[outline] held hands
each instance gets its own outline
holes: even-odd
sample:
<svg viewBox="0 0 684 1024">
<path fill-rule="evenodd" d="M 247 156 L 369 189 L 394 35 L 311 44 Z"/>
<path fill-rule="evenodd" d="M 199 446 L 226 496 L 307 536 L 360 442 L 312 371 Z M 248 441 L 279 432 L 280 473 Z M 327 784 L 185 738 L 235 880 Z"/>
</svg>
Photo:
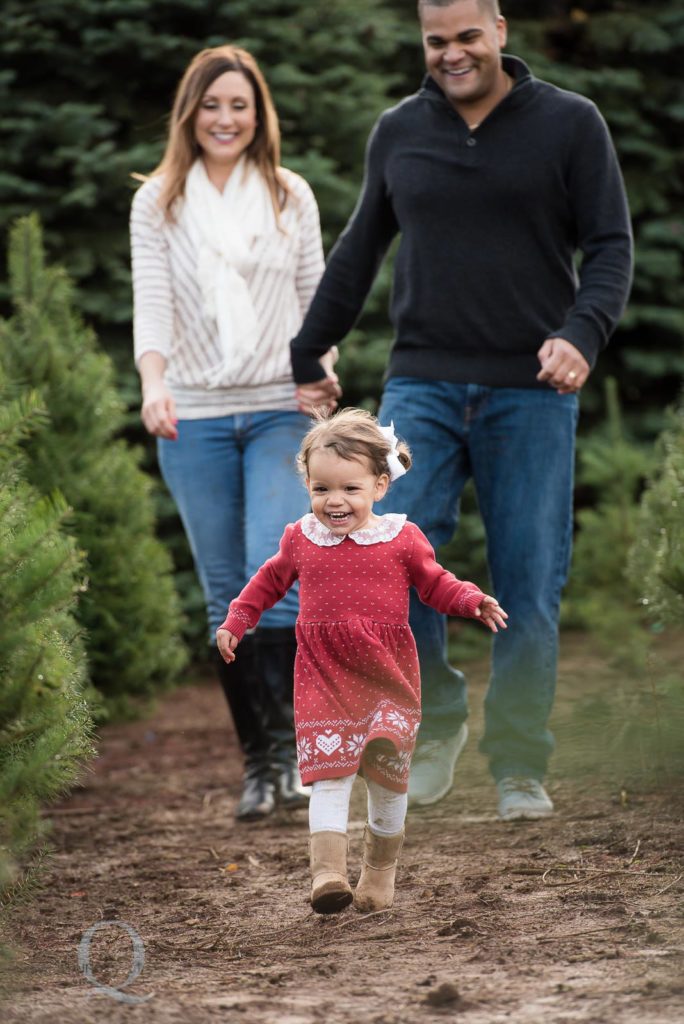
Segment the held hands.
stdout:
<svg viewBox="0 0 684 1024">
<path fill-rule="evenodd" d="M 178 436 L 174 399 L 162 381 L 158 381 L 153 384 L 145 386 L 141 414 L 142 421 L 146 429 L 150 434 L 172 440 L 176 440 Z"/>
<path fill-rule="evenodd" d="M 485 596 L 475 613 L 476 617 L 493 632 L 497 633 L 499 628 L 506 629 L 507 625 L 505 621 L 508 617 L 507 613 L 501 608 L 495 598 L 489 596 Z"/>
<path fill-rule="evenodd" d="M 230 663 L 235 660 L 235 656 L 234 652 L 239 642 L 237 637 L 226 629 L 220 628 L 216 632 L 217 644 L 220 653 L 226 663 Z"/>
<path fill-rule="evenodd" d="M 338 377 L 333 368 L 339 356 L 338 347 L 334 346 L 318 360 L 326 373 L 325 378 L 306 384 L 299 384 L 296 389 L 296 396 L 298 403 L 299 411 L 309 415 L 316 407 L 325 406 L 331 413 L 337 408 L 338 400 L 343 393 L 339 383 Z"/>
<path fill-rule="evenodd" d="M 561 394 L 577 393 L 589 377 L 590 366 L 584 357 L 574 345 L 561 337 L 553 337 L 546 340 L 537 353 L 542 368 L 536 377 L 540 381 L 546 381 Z"/>
</svg>

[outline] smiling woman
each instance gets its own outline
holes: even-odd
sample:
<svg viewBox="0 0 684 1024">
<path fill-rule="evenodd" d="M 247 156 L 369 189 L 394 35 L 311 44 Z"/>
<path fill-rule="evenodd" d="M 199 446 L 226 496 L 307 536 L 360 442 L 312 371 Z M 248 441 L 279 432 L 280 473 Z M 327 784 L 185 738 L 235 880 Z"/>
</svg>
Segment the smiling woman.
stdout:
<svg viewBox="0 0 684 1024">
<path fill-rule="evenodd" d="M 223 188 L 238 160 L 254 141 L 257 125 L 256 102 L 253 88 L 248 78 L 241 71 L 226 71 L 212 82 L 202 100 L 195 119 L 195 140 L 202 151 L 204 164 L 209 178 L 218 188 Z"/>
<path fill-rule="evenodd" d="M 152 176 L 163 178 L 159 204 L 167 219 L 174 219 L 173 205 L 184 196 L 186 179 L 193 165 L 199 160 L 217 180 L 212 182 L 222 191 L 241 155 L 259 171 L 268 189 L 277 219 L 290 193 L 289 173 L 280 167 L 280 134 L 277 114 L 265 79 L 252 55 L 238 47 L 225 46 L 201 51 L 191 62 L 179 84 L 171 116 L 168 140 L 164 157 Z"/>
<path fill-rule="evenodd" d="M 177 505 L 203 587 L 211 639 L 227 605 L 276 545 L 285 524 L 300 517 L 307 509 L 307 496 L 294 471 L 294 458 L 309 421 L 298 408 L 290 366 L 289 341 L 299 328 L 324 266 L 318 212 L 312 191 L 302 178 L 279 165 L 280 139 L 277 115 L 265 80 L 252 55 L 241 49 L 225 46 L 201 51 L 187 68 L 176 93 L 165 156 L 134 197 L 131 219 L 135 356 L 142 383 L 144 425 L 157 439 L 160 469 Z M 220 660 L 218 671 L 245 758 L 244 788 L 235 815 L 253 820 L 273 812 L 276 802 L 292 807 L 307 801 L 296 768 L 292 719 L 292 691 L 297 595 L 295 590 L 265 615 L 260 628 L 246 640 L 245 655 L 232 667 Z"/>
</svg>

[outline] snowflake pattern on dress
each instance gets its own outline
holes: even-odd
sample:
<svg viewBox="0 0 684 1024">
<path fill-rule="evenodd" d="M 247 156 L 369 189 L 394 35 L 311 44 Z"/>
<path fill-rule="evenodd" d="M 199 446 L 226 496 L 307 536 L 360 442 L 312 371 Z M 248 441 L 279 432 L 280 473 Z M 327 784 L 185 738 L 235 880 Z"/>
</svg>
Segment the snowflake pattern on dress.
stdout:
<svg viewBox="0 0 684 1024">
<path fill-rule="evenodd" d="M 411 753 L 403 751 L 395 755 L 388 755 L 383 753 L 377 754 L 377 759 L 378 763 L 395 772 L 400 776 L 405 769 L 409 769 L 411 758 Z"/>
<path fill-rule="evenodd" d="M 406 718 L 397 711 L 392 710 L 387 713 L 387 721 L 401 729 L 408 732 L 410 728 Z"/>
<path fill-rule="evenodd" d="M 299 763 L 302 764 L 310 760 L 312 749 L 310 741 L 304 737 L 300 737 L 297 741 L 297 755 Z"/>
<path fill-rule="evenodd" d="M 347 752 L 356 757 L 362 754 L 365 737 L 360 734 L 353 734 L 347 741 Z"/>
</svg>

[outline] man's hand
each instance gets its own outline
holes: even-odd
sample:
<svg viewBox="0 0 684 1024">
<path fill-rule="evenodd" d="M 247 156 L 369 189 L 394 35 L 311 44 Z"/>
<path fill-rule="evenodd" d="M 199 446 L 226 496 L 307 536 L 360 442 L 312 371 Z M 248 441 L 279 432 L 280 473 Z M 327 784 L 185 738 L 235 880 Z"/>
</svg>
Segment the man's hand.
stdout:
<svg viewBox="0 0 684 1024">
<path fill-rule="evenodd" d="M 495 598 L 489 596 L 485 596 L 482 601 L 475 614 L 492 632 L 498 632 L 499 628 L 506 629 L 507 625 L 505 621 L 508 617 L 507 613 L 501 608 Z"/>
<path fill-rule="evenodd" d="M 333 412 L 337 408 L 338 400 L 342 393 L 338 380 L 337 375 L 333 374 L 312 383 L 298 385 L 296 391 L 299 411 L 309 415 L 317 408 L 324 407 Z"/>
<path fill-rule="evenodd" d="M 237 637 L 226 629 L 218 628 L 216 635 L 218 648 L 223 658 L 228 663 L 235 661 L 235 656 L 234 652 L 239 642 Z"/>
<path fill-rule="evenodd" d="M 538 351 L 538 357 L 542 368 L 536 378 L 541 381 L 546 381 L 561 394 L 577 393 L 586 381 L 590 372 L 589 364 L 577 348 L 565 339 L 557 337 L 547 339 Z"/>
<path fill-rule="evenodd" d="M 299 411 L 309 415 L 317 408 L 324 407 L 330 412 L 334 412 L 338 405 L 338 400 L 342 394 L 337 374 L 333 370 L 339 356 L 337 346 L 333 346 L 318 360 L 327 376 L 314 382 L 298 385 L 296 389 L 296 396 L 298 403 Z"/>
</svg>

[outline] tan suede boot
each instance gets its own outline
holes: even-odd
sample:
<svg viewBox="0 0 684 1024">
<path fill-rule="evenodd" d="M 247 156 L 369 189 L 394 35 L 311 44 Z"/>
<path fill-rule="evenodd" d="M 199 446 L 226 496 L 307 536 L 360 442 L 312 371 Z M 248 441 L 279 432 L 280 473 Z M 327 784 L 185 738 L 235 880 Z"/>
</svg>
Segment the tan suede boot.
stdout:
<svg viewBox="0 0 684 1024">
<path fill-rule="evenodd" d="M 310 858 L 312 878 L 311 905 L 316 913 L 327 914 L 339 912 L 352 902 L 353 896 L 347 877 L 347 861 L 348 839 L 346 834 L 330 831 L 320 831 L 312 834 L 310 838 Z"/>
<path fill-rule="evenodd" d="M 391 908 L 393 901 L 397 859 L 403 844 L 404 831 L 389 837 L 378 836 L 371 832 L 370 828 L 367 824 L 364 833 L 364 849 L 362 869 L 354 897 L 354 905 L 357 910 L 363 913 Z"/>
</svg>

